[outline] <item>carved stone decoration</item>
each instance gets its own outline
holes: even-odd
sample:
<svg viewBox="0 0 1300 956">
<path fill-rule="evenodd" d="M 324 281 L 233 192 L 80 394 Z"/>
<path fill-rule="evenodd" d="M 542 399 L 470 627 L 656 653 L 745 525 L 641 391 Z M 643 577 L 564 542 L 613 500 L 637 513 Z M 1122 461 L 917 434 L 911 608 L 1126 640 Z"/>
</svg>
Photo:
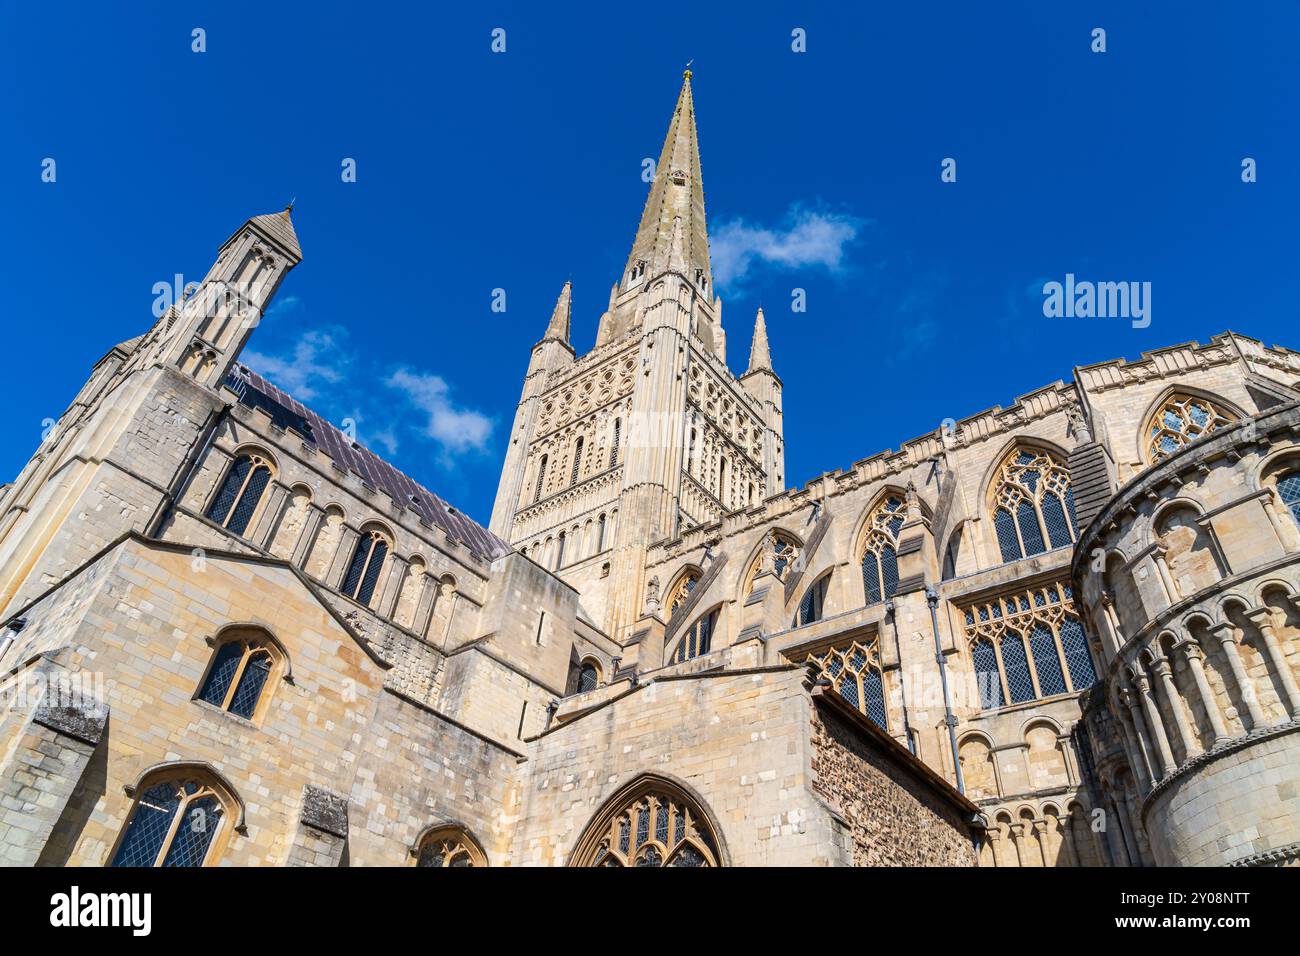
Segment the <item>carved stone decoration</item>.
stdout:
<svg viewBox="0 0 1300 956">
<path fill-rule="evenodd" d="M 646 609 L 648 613 L 656 613 L 660 608 L 660 583 L 657 576 L 652 576 L 647 585 Z"/>
</svg>

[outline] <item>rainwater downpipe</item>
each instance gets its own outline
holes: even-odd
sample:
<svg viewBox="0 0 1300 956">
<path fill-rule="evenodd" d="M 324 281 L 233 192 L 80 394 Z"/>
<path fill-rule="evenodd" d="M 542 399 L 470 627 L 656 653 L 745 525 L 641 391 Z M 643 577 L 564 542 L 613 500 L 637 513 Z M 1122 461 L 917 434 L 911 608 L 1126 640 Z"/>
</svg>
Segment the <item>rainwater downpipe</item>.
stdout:
<svg viewBox="0 0 1300 956">
<path fill-rule="evenodd" d="M 956 731 L 957 721 L 952 711 L 949 687 L 946 671 L 946 665 L 940 639 L 936 612 L 939 596 L 933 586 L 927 586 L 925 590 L 927 604 L 930 612 L 936 655 L 936 659 L 941 679 L 945 710 L 945 720 L 948 730 L 958 792 L 965 794 L 964 782 L 959 759 Z"/>
<path fill-rule="evenodd" d="M 896 616 L 896 609 L 893 599 L 889 598 L 885 603 L 885 609 L 891 620 L 898 666 L 900 698 L 906 744 L 910 752 L 916 755 L 915 742 L 910 725 L 902 667 L 901 646 Z"/>
</svg>

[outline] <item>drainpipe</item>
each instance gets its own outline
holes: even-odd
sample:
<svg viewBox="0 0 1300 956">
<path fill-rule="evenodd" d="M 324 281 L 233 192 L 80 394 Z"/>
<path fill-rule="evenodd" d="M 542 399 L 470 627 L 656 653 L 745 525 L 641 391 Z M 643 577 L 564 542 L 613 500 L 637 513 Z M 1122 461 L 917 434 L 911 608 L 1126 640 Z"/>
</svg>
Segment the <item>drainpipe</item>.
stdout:
<svg viewBox="0 0 1300 956">
<path fill-rule="evenodd" d="M 948 728 L 955 775 L 958 791 L 965 795 L 964 782 L 959 759 L 956 729 L 957 721 L 952 711 L 949 688 L 946 672 L 946 665 L 940 639 L 937 620 L 937 607 L 939 596 L 933 586 L 927 586 L 925 592 L 930 613 L 936 653 L 936 662 L 940 672 L 945 708 L 945 722 Z"/>
<path fill-rule="evenodd" d="M 896 611 L 894 602 L 891 597 L 885 601 L 885 609 L 891 620 L 898 665 L 900 697 L 903 719 L 905 738 L 909 751 L 915 755 L 915 744 L 910 724 L 902 669 L 901 650 L 901 645 L 896 617 Z"/>
</svg>

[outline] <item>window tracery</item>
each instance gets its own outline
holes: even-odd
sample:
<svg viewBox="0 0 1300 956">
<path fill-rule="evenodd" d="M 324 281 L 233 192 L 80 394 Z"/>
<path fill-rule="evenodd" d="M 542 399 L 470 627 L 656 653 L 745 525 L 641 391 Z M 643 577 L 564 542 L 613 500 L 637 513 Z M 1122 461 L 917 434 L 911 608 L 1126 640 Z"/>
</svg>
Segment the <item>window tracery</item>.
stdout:
<svg viewBox="0 0 1300 956">
<path fill-rule="evenodd" d="M 1077 537 L 1077 521 L 1069 473 L 1064 464 L 1045 451 L 1021 448 L 1008 453 L 1000 468 L 993 496 L 993 520 L 1003 562 L 1008 562 L 1072 544 Z"/>
<path fill-rule="evenodd" d="M 823 675 L 828 678 L 839 695 L 863 713 L 884 730 L 889 730 L 884 688 L 877 641 L 872 638 L 864 642 L 854 641 L 846 645 L 831 647 L 821 652 L 809 654 L 808 659 L 819 664 Z"/>
<path fill-rule="evenodd" d="M 1075 608 L 1071 588 L 1067 583 L 1058 582 L 1003 596 L 964 609 L 965 627 L 983 710 L 1086 689 L 1096 682 L 1097 676 L 1081 620 Z"/>
<path fill-rule="evenodd" d="M 1181 394 L 1174 394 L 1164 401 L 1151 419 L 1147 429 L 1146 451 L 1151 465 L 1161 461 L 1191 442 L 1233 421 L 1236 417 L 1208 399 Z"/>
<path fill-rule="evenodd" d="M 451 868 L 462 867 L 469 868 L 487 866 L 486 859 L 476 842 L 458 827 L 443 827 L 430 832 L 422 838 L 416 852 L 416 867 L 446 867 Z"/>
<path fill-rule="evenodd" d="M 753 592 L 758 574 L 766 569 L 775 575 L 778 580 L 784 582 L 797 565 L 801 550 L 798 542 L 783 532 L 771 531 L 747 574 L 746 595 Z"/>
<path fill-rule="evenodd" d="M 898 542 L 897 535 L 905 520 L 907 511 L 905 501 L 901 496 L 891 494 L 876 506 L 867 521 L 860 558 L 867 606 L 892 597 L 897 589 L 899 581 L 897 552 Z"/>
<path fill-rule="evenodd" d="M 680 663 L 708 653 L 711 648 L 711 640 L 719 612 L 715 610 L 700 617 L 679 639 L 671 659 L 669 663 Z"/>
<path fill-rule="evenodd" d="M 225 823 L 232 810 L 228 797 L 204 774 L 191 767 L 183 771 L 162 771 L 142 785 L 111 861 L 110 867 L 196 867 L 211 863 L 219 850 L 219 837 L 224 838 Z"/>
<path fill-rule="evenodd" d="M 575 865 L 589 867 L 718 867 L 720 863 L 717 841 L 705 816 L 689 798 L 666 787 L 652 784 L 636 789 L 633 796 L 618 799 L 597 818 L 575 852 Z"/>
</svg>

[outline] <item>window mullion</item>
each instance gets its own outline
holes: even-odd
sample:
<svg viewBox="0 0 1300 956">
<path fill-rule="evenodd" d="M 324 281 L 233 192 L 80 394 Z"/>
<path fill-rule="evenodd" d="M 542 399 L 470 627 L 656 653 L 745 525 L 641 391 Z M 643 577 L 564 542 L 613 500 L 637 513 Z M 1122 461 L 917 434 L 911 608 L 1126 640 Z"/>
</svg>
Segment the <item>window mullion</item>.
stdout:
<svg viewBox="0 0 1300 956">
<path fill-rule="evenodd" d="M 228 709 L 250 657 L 250 649 L 245 645 L 243 653 L 230 682 L 229 686 L 223 700 L 222 709 Z"/>
<path fill-rule="evenodd" d="M 1041 699 L 1044 695 L 1038 681 L 1037 666 L 1033 655 L 1032 642 L 1028 637 L 1026 633 L 1017 633 L 1017 636 L 1024 648 L 1032 687 L 1034 688 L 1034 693 L 1035 699 Z"/>
<path fill-rule="evenodd" d="M 1055 623 L 1048 621 L 1047 626 L 1053 637 L 1060 662 L 1065 684 L 1068 692 L 1073 693 L 1075 690 L 1069 666 L 1059 634 L 1059 622 Z M 1086 647 L 1086 636 L 1084 639 Z"/>
<path fill-rule="evenodd" d="M 185 793 L 183 787 L 178 786 L 182 796 L 172 820 L 169 825 L 168 830 L 153 863 L 153 867 L 159 867 L 169 851 L 179 828 L 180 822 L 184 818 L 189 801 L 189 795 Z"/>
<path fill-rule="evenodd" d="M 1012 698 L 1001 652 L 1001 634 L 996 640 L 989 636 L 989 643 L 993 650 L 998 671 L 999 679 L 1002 685 L 1004 706 L 1012 702 Z"/>
</svg>

